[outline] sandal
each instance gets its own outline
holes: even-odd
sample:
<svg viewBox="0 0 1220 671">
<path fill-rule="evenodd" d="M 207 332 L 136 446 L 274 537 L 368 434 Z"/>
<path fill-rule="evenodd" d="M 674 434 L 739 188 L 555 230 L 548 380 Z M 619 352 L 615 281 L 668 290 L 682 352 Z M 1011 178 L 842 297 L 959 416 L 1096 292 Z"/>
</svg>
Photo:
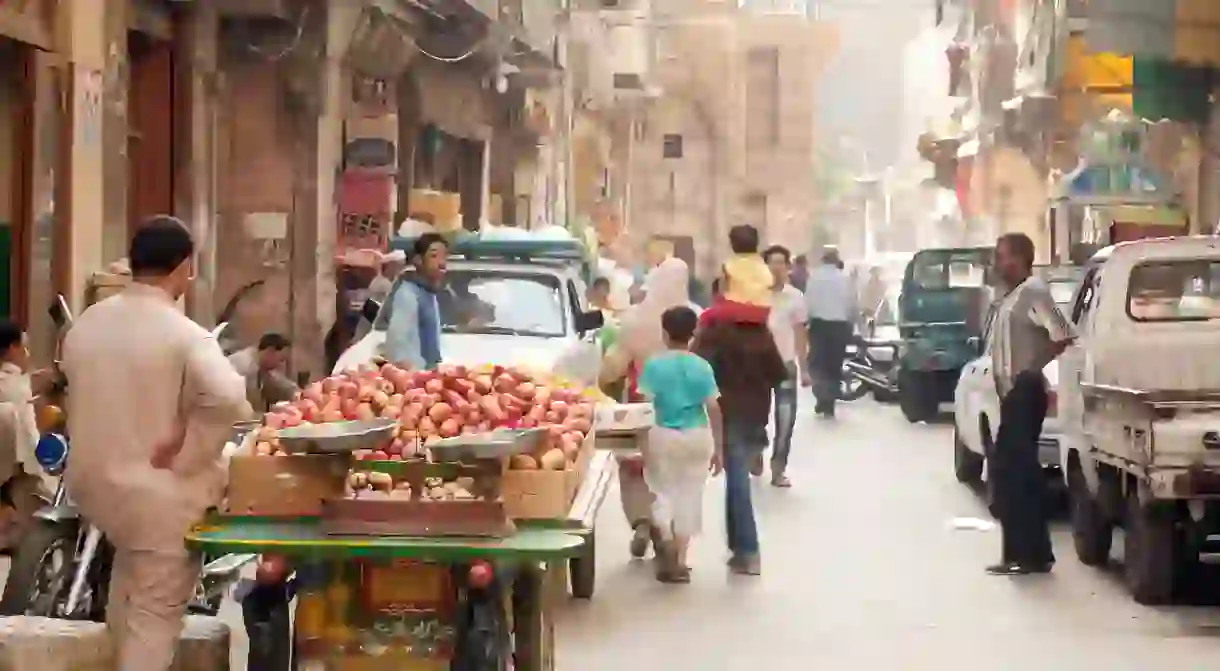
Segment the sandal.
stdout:
<svg viewBox="0 0 1220 671">
<path fill-rule="evenodd" d="M 656 579 L 660 582 L 670 584 L 685 584 L 690 582 L 690 570 L 678 564 L 676 555 L 671 544 L 665 542 L 657 547 L 657 558 L 659 563 L 656 574 Z"/>
</svg>

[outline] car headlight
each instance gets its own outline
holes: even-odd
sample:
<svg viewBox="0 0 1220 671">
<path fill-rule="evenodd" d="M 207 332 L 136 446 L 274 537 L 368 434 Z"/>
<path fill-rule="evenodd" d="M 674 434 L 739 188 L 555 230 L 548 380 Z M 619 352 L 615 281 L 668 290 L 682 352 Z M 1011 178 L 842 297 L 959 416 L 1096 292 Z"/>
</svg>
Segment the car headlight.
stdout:
<svg viewBox="0 0 1220 671">
<path fill-rule="evenodd" d="M 39 439 L 35 447 L 34 454 L 36 460 L 39 464 L 48 474 L 55 475 L 62 471 L 65 464 L 68 452 L 68 445 L 65 437 L 56 433 L 44 433 Z"/>
</svg>

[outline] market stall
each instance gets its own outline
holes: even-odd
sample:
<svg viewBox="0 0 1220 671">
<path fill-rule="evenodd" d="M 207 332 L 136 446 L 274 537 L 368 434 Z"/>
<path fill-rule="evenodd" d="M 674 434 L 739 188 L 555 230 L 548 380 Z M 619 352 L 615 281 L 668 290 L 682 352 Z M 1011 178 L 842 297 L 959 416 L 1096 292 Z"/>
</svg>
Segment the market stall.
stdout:
<svg viewBox="0 0 1220 671">
<path fill-rule="evenodd" d="M 281 637 L 290 637 L 298 668 L 491 669 L 547 669 L 554 667 L 550 608 L 561 592 L 566 565 L 572 561 L 573 593 L 590 597 L 593 584 L 592 523 L 613 472 L 607 456 L 594 451 L 595 397 L 557 382 L 509 368 L 444 366 L 435 371 L 412 372 L 385 364 L 337 375 L 307 386 L 297 400 L 276 407 L 247 435 L 230 460 L 230 484 L 224 511 L 195 530 L 187 544 L 208 553 L 259 553 L 284 558 L 280 611 L 293 601 L 292 633 L 285 614 Z"/>
</svg>

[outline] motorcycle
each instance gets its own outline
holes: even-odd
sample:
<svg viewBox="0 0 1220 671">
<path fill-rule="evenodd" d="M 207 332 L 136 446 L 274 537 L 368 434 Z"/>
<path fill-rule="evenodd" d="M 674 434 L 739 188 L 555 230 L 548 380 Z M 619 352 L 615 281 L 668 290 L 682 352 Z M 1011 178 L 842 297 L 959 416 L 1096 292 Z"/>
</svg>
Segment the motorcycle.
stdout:
<svg viewBox="0 0 1220 671">
<path fill-rule="evenodd" d="M 0 601 L 0 615 L 29 615 L 65 619 L 104 621 L 114 552 L 101 531 L 82 518 L 68 496 L 63 476 L 70 450 L 70 443 L 62 422 L 41 435 L 35 449 L 35 459 L 48 476 L 58 479 L 54 494 L 44 507 L 34 514 L 34 520 L 13 554 L 8 577 Z M 204 560 L 188 613 L 216 616 L 224 598 L 238 582 L 242 568 L 255 560 L 257 556 L 242 554 Z M 71 325 L 71 314 L 63 297 L 59 295 L 50 312 L 61 334 Z M 58 356 L 56 356 L 57 387 L 60 395 L 66 391 L 66 384 L 58 373 Z M 221 324 L 212 334 L 217 338 L 227 324 Z"/>
<path fill-rule="evenodd" d="M 856 400 L 872 392 L 880 398 L 897 394 L 897 384 L 890 379 L 889 369 L 890 365 L 879 362 L 870 354 L 871 349 L 885 348 L 894 350 L 895 355 L 893 360 L 897 360 L 897 345 L 889 342 L 872 341 L 863 337 L 857 337 L 853 343 L 849 345 L 843 367 L 843 388 L 844 400 Z"/>
</svg>

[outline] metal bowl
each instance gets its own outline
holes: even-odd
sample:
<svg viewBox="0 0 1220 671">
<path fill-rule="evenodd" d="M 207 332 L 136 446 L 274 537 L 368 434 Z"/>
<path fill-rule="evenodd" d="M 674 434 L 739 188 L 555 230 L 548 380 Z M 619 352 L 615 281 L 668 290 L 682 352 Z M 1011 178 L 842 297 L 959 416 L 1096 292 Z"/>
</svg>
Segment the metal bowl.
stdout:
<svg viewBox="0 0 1220 671">
<path fill-rule="evenodd" d="M 352 421 L 318 424 L 305 424 L 295 427 L 278 430 L 278 442 L 287 452 L 324 454 L 333 453 L 348 453 L 358 450 L 375 450 L 392 439 L 397 421 L 392 419 L 377 419 L 365 421 Z"/>
</svg>

